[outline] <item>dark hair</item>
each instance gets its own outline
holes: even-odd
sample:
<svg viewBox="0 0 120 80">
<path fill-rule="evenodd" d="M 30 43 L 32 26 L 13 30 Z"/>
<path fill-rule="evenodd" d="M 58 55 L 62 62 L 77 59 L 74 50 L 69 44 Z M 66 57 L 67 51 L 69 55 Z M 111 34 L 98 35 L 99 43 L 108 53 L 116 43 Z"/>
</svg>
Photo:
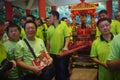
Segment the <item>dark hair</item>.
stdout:
<svg viewBox="0 0 120 80">
<path fill-rule="evenodd" d="M 33 21 L 26 21 L 26 23 L 24 25 L 24 31 L 26 27 L 26 24 L 31 23 L 33 23 L 35 26 L 37 30 L 37 26 L 35 22 Z"/>
<path fill-rule="evenodd" d="M 63 17 L 62 16 L 61 21 L 65 21 L 63 20 L 67 19 L 67 17 Z"/>
<path fill-rule="evenodd" d="M 26 18 L 27 20 L 27 17 L 31 17 L 34 22 L 35 20 L 35 16 L 31 15 L 27 15 Z"/>
<path fill-rule="evenodd" d="M 11 23 L 7 26 L 6 31 L 7 34 L 8 36 L 8 32 L 10 28 L 16 27 L 19 31 L 20 32 L 21 32 L 21 28 L 16 24 L 15 23 Z"/>
<path fill-rule="evenodd" d="M 98 14 L 98 16 L 103 13 L 107 15 L 108 14 L 107 10 L 101 10 Z"/>
<path fill-rule="evenodd" d="M 97 25 L 99 27 L 98 25 L 102 22 L 105 21 L 109 21 L 107 22 L 111 23 L 111 19 L 109 18 L 102 18 L 98 20 Z"/>
<path fill-rule="evenodd" d="M 36 19 L 39 20 L 40 20 L 40 25 L 43 25 L 44 24 L 43 20 L 42 20 L 40 17 Z"/>
<path fill-rule="evenodd" d="M 26 17 L 23 17 L 19 20 L 21 21 L 22 20 L 26 20 Z"/>
<path fill-rule="evenodd" d="M 50 15 L 51 13 L 52 15 L 57 17 L 58 20 L 59 18 L 59 13 L 57 11 L 53 10 L 50 12 L 49 11 Z"/>
</svg>

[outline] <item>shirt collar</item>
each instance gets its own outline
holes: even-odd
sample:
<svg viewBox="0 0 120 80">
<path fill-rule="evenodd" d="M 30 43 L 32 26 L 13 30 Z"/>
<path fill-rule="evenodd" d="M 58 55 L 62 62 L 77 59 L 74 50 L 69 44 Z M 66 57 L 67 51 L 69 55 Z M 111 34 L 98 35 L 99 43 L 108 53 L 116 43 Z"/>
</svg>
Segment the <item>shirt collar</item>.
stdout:
<svg viewBox="0 0 120 80">
<path fill-rule="evenodd" d="M 100 40 L 102 41 L 104 41 L 109 42 L 105 40 L 102 35 L 100 35 Z M 111 41 L 114 37 L 115 36 L 111 33 L 110 32 L 111 36 L 111 40 L 110 38 Z"/>
<path fill-rule="evenodd" d="M 56 25 L 58 25 L 62 22 L 58 21 L 60 22 Z M 55 27 L 56 27 L 53 23 L 52 25 Z"/>
</svg>

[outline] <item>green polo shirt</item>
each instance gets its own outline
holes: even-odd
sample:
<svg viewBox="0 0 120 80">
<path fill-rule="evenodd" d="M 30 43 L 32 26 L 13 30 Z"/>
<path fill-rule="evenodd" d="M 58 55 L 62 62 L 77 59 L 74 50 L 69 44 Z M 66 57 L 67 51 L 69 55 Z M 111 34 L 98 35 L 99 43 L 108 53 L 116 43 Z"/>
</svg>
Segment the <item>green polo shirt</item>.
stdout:
<svg viewBox="0 0 120 80">
<path fill-rule="evenodd" d="M 116 36 L 115 35 L 115 39 L 114 37 L 112 44 L 111 45 L 110 51 L 110 54 L 108 58 L 108 60 L 113 60 L 120 59 L 120 34 Z M 120 80 L 120 71 L 119 70 L 114 73 L 115 75 L 115 79 L 113 80 Z"/>
<path fill-rule="evenodd" d="M 69 32 L 67 24 L 65 22 L 61 21 L 57 26 L 51 25 L 48 30 L 47 35 L 47 40 L 51 41 L 50 42 L 50 53 L 52 54 L 56 54 L 60 53 L 62 49 L 64 46 L 65 42 L 65 38 L 69 36 L 70 36 L 70 32 Z"/>
<path fill-rule="evenodd" d="M 44 40 L 45 40 L 44 37 L 42 29 L 42 26 L 40 26 L 37 28 L 36 37 L 41 39 Z"/>
<path fill-rule="evenodd" d="M 102 62 L 106 62 L 107 59 L 109 55 L 110 51 L 110 47 L 113 37 L 114 36 L 112 36 L 110 41 L 105 41 L 105 39 L 101 36 L 95 40 L 92 44 L 92 46 L 90 54 L 91 57 L 96 57 L 97 58 Z M 115 80 L 111 77 L 113 77 L 111 73 L 105 68 L 103 66 L 99 65 L 98 74 L 98 76 L 99 80 Z"/>
<path fill-rule="evenodd" d="M 25 64 L 32 66 L 32 64 L 33 66 L 32 61 L 34 58 L 28 47 L 24 41 L 25 40 L 21 40 L 17 43 L 16 47 L 16 51 L 15 56 L 16 59 L 21 58 Z M 40 51 L 45 51 L 47 53 L 43 40 L 38 38 L 34 38 L 36 39 L 33 41 L 31 41 L 27 39 L 27 40 L 32 48 L 33 48 L 34 52 L 37 57 L 40 55 Z M 33 72 L 32 71 L 24 69 L 23 72 L 25 74 Z"/>
<path fill-rule="evenodd" d="M 7 55 L 3 44 L 0 40 L 0 64 L 5 58 L 6 60 Z"/>
<path fill-rule="evenodd" d="M 7 53 L 7 59 L 10 60 L 14 60 L 15 58 L 15 46 L 17 43 L 18 42 L 9 41 L 8 39 L 8 41 L 4 43 L 5 49 Z M 11 78 L 19 78 L 19 74 L 17 66 L 16 68 L 14 68 L 11 72 L 9 76 Z"/>
<path fill-rule="evenodd" d="M 42 24 L 44 25 L 38 26 L 37 30 L 36 37 L 40 38 L 44 41 L 46 41 L 47 31 L 48 29 L 46 24 Z"/>
<path fill-rule="evenodd" d="M 19 35 L 23 38 L 27 37 L 26 36 L 24 28 L 22 26 L 21 30 L 21 34 Z"/>
<path fill-rule="evenodd" d="M 111 26 L 111 30 L 110 31 L 115 35 L 119 34 L 120 32 L 120 22 L 116 20 L 112 20 Z M 97 37 L 101 35 L 101 33 L 98 28 L 97 26 L 96 29 L 96 35 Z"/>
<path fill-rule="evenodd" d="M 120 34 L 116 36 L 115 37 L 113 40 L 111 47 L 110 55 L 108 59 L 108 60 L 112 60 L 119 59 L 120 57 L 120 40 L 119 42 L 120 38 Z"/>
</svg>

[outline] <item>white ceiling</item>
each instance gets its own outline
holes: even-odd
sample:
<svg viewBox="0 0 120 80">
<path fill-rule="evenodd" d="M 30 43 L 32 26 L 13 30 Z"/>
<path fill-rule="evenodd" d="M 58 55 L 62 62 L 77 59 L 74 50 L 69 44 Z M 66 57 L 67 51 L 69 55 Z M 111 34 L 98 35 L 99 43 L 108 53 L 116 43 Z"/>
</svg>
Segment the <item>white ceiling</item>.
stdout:
<svg viewBox="0 0 120 80">
<path fill-rule="evenodd" d="M 8 1 L 12 1 L 12 4 L 16 6 L 20 7 L 24 9 L 30 9 L 37 8 L 38 4 L 38 0 L 5 0 Z M 56 6 L 62 6 L 67 5 L 80 3 L 80 0 L 46 0 L 46 5 L 49 6 L 55 5 Z M 108 0 L 85 0 L 85 2 L 103 2 Z"/>
<path fill-rule="evenodd" d="M 52 3 L 52 4 L 57 6 L 68 5 L 73 4 L 80 3 L 80 0 L 46 0 L 48 1 Z M 107 0 L 105 0 L 85 0 L 85 2 L 103 2 Z"/>
</svg>

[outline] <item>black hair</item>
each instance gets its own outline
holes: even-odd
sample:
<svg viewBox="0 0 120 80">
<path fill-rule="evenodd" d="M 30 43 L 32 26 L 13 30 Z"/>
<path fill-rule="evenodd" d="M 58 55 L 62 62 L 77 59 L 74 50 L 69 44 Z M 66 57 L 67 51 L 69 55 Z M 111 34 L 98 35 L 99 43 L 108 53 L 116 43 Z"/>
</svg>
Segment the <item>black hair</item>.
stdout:
<svg viewBox="0 0 120 80">
<path fill-rule="evenodd" d="M 36 19 L 39 20 L 40 20 L 40 25 L 43 25 L 44 24 L 43 20 L 42 20 L 40 17 Z"/>
<path fill-rule="evenodd" d="M 67 17 L 63 17 L 62 16 L 61 21 L 65 21 L 63 20 L 67 19 Z"/>
<path fill-rule="evenodd" d="M 107 15 L 108 14 L 107 10 L 102 10 L 97 14 L 99 15 L 103 13 Z"/>
<path fill-rule="evenodd" d="M 57 17 L 57 19 L 59 19 L 59 15 L 58 11 L 52 10 L 53 11 L 49 12 L 51 15 L 52 13 L 52 15 Z"/>
<path fill-rule="evenodd" d="M 109 21 L 107 22 L 111 23 L 111 19 L 109 18 L 102 18 L 98 20 L 97 25 L 97 26 L 103 21 Z"/>
<path fill-rule="evenodd" d="M 26 23 L 24 25 L 24 31 L 26 27 L 27 22 L 28 23 L 33 23 L 35 26 L 37 30 L 37 26 L 35 22 L 33 21 L 26 21 Z"/>
<path fill-rule="evenodd" d="M 27 17 L 31 17 L 34 22 L 35 20 L 35 16 L 31 15 L 27 15 L 26 18 L 27 20 Z"/>
<path fill-rule="evenodd" d="M 19 31 L 20 32 L 21 32 L 21 28 L 16 24 L 15 23 L 11 23 L 7 26 L 6 30 L 7 36 L 8 34 L 9 28 L 11 28 L 16 27 Z"/>
<path fill-rule="evenodd" d="M 19 20 L 21 21 L 22 20 L 26 20 L 26 17 L 23 17 Z"/>
</svg>

